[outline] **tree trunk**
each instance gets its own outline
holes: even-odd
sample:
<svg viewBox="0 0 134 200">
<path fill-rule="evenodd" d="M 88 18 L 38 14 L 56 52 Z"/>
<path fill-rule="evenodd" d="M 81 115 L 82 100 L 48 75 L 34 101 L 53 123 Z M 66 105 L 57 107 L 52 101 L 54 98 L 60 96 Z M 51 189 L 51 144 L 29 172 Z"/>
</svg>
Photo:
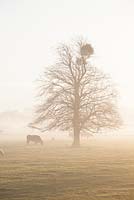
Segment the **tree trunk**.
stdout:
<svg viewBox="0 0 134 200">
<path fill-rule="evenodd" d="M 74 86 L 75 90 L 75 94 L 74 97 L 75 95 L 74 106 L 74 120 L 73 118 L 74 125 L 73 123 L 74 127 L 73 125 L 74 129 L 74 135 L 73 139 L 74 139 L 72 146 L 75 147 L 79 147 L 80 145 L 80 120 L 79 116 L 80 118 L 79 113 L 80 104 L 79 89 L 79 82 L 76 82 L 75 80 L 75 84 Z"/>
<path fill-rule="evenodd" d="M 78 128 L 74 128 L 74 132 L 73 141 L 72 147 L 80 147 L 80 130 L 79 132 Z"/>
</svg>

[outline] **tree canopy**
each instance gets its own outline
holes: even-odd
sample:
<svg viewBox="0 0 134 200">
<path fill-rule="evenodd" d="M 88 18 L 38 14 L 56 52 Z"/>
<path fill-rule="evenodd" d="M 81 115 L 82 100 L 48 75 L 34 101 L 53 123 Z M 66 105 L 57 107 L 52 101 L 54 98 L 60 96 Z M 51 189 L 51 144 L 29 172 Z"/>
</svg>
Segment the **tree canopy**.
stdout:
<svg viewBox="0 0 134 200">
<path fill-rule="evenodd" d="M 74 137 L 74 146 L 78 146 L 80 143 L 80 134 L 83 133 L 89 133 L 89 134 L 98 132 L 104 129 L 114 129 L 119 127 L 120 123 L 120 117 L 118 112 L 117 103 L 117 96 L 118 94 L 111 80 L 111 78 L 98 68 L 92 65 L 90 60 L 94 52 L 93 48 L 88 42 L 83 40 L 80 40 L 69 45 L 63 44 L 57 48 L 58 54 L 57 62 L 45 70 L 41 80 L 40 88 L 39 93 L 40 103 L 37 108 L 36 113 L 36 120 L 32 123 L 36 126 L 40 127 L 42 131 L 46 131 L 54 129 L 59 129 L 59 130 L 72 132 Z"/>
</svg>

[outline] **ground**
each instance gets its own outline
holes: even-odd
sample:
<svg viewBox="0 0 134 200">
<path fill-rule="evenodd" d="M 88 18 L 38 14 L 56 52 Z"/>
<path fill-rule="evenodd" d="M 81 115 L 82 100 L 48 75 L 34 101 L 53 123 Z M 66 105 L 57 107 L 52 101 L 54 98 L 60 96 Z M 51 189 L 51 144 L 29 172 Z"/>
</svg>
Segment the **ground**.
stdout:
<svg viewBox="0 0 134 200">
<path fill-rule="evenodd" d="M 134 200 L 134 137 L 123 138 L 113 137 L 92 137 L 82 142 L 82 147 L 77 149 L 70 147 L 70 141 L 45 141 L 44 146 L 36 145 L 26 145 L 25 142 L 1 142 L 0 145 L 5 149 L 5 157 L 0 159 L 0 199 L 5 200 L 79 200 Z"/>
</svg>

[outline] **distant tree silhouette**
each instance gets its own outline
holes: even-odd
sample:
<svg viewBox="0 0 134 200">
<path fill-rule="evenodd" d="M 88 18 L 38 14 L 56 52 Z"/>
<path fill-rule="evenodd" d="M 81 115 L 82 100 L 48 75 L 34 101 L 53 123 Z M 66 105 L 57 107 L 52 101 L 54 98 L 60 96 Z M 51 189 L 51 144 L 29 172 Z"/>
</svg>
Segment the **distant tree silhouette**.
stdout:
<svg viewBox="0 0 134 200">
<path fill-rule="evenodd" d="M 94 50 L 91 45 L 87 42 L 83 40 L 80 40 L 69 45 L 63 44 L 58 47 L 58 59 L 56 63 L 45 70 L 45 71 L 41 79 L 40 92 L 39 90 L 40 103 L 37 108 L 36 113 L 36 118 L 34 122 L 33 121 L 34 126 L 38 126 L 42 131 L 46 131 L 54 129 L 59 129 L 63 131 L 68 131 L 73 133 L 73 146 L 78 147 L 80 144 L 80 135 L 84 133 L 88 133 L 90 134 L 95 133 L 103 129 L 114 129 L 119 127 L 120 123 L 120 118 L 116 104 L 117 93 L 112 83 L 110 78 L 99 69 L 92 65 L 90 61 L 92 54 L 93 56 Z"/>
</svg>

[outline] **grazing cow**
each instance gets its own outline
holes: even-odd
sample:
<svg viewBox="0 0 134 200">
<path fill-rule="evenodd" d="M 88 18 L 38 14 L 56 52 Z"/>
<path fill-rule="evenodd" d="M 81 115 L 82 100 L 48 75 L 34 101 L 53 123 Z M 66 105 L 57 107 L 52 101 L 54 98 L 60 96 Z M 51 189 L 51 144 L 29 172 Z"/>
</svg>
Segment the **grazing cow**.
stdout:
<svg viewBox="0 0 134 200">
<path fill-rule="evenodd" d="M 0 149 L 0 157 L 4 157 L 4 153 L 3 149 Z"/>
<path fill-rule="evenodd" d="M 43 145 L 43 141 L 40 136 L 36 135 L 27 135 L 27 144 L 31 143 L 29 142 L 34 142 L 35 144 L 39 144 L 38 143 L 42 145 Z"/>
</svg>

